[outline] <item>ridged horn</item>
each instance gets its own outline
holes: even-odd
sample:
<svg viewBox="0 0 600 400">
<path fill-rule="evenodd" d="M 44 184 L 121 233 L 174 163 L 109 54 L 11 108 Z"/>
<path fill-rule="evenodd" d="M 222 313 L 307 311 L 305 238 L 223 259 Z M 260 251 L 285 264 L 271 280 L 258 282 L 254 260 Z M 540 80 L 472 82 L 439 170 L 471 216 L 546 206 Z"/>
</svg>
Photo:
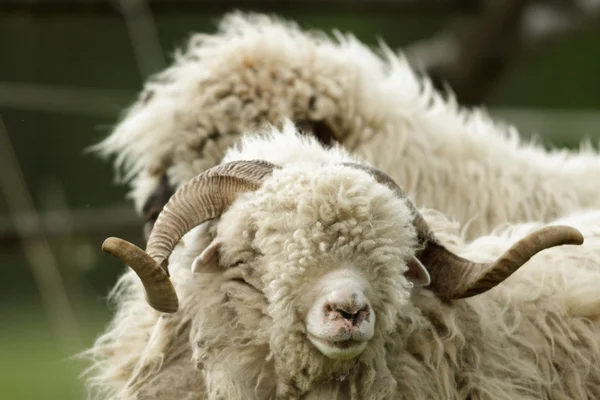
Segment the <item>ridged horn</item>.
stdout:
<svg viewBox="0 0 600 400">
<path fill-rule="evenodd" d="M 471 297 L 485 292 L 491 289 L 509 277 L 536 254 L 546 249 L 563 245 L 581 245 L 584 241 L 582 234 L 577 230 L 568 226 L 557 225 L 545 227 L 533 232 L 515 243 L 494 262 L 490 263 L 475 263 L 457 256 L 446 249 L 438 243 L 430 242 L 418 256 L 419 259 L 429 270 L 433 285 L 441 298 L 448 300 Z"/>
<path fill-rule="evenodd" d="M 178 310 L 179 303 L 176 293 L 167 273 L 144 251 L 131 243 L 119 238 L 110 237 L 105 240 L 102 246 L 103 251 L 118 258 L 125 264 L 129 265 L 139 277 L 144 287 L 146 300 L 156 310 L 167 313 L 172 313 Z"/>
<path fill-rule="evenodd" d="M 164 207 L 157 219 L 148 240 L 146 252 L 124 240 L 116 238 L 108 238 L 103 245 L 104 251 L 118 258 L 133 269 L 142 281 L 144 286 L 148 303 L 157 310 L 170 313 L 177 311 L 179 302 L 175 291 L 169 279 L 168 258 L 176 245 L 185 234 L 195 227 L 206 221 L 220 216 L 233 202 L 240 192 L 256 190 L 262 182 L 277 166 L 267 161 L 236 161 L 214 167 L 197 176 L 176 191 Z"/>
<path fill-rule="evenodd" d="M 277 166 L 268 162 L 259 160 L 251 161 L 237 161 L 224 164 L 214 167 L 197 176 L 180 188 L 176 192 L 167 203 L 158 217 L 147 243 L 147 253 L 167 270 L 167 260 L 175 246 L 185 234 L 195 227 L 206 221 L 220 216 L 231 204 L 240 192 L 256 190 L 265 178 L 270 175 Z"/>
<path fill-rule="evenodd" d="M 413 224 L 416 228 L 418 241 L 422 250 L 418 252 L 416 256 L 427 269 L 431 278 L 430 288 L 439 297 L 445 300 L 465 298 L 486 292 L 505 280 L 537 253 L 549 248 L 562 245 L 581 245 L 585 239 L 579 231 L 569 226 L 549 226 L 536 231 L 527 236 L 516 243 L 493 263 L 475 263 L 458 256 L 446 249 L 433 234 L 422 216 L 394 180 L 382 171 L 372 167 L 353 163 L 342 163 L 347 166 L 367 172 L 379 183 L 388 187 L 398 196 L 404 199 L 408 206 L 414 214 Z"/>
</svg>

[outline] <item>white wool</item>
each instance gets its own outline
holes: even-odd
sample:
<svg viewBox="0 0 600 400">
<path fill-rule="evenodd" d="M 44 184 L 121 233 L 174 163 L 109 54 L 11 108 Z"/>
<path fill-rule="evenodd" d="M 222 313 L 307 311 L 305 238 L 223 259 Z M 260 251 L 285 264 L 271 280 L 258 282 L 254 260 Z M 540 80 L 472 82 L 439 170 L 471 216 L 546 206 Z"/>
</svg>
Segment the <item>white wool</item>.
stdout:
<svg viewBox="0 0 600 400">
<path fill-rule="evenodd" d="M 221 218 L 193 229 L 181 240 L 168 261 L 172 279 L 182 306 L 177 313 L 162 318 L 144 302 L 141 286 L 131 272 L 126 273 L 114 294 L 118 310 L 111 326 L 88 353 L 95 361 L 89 373 L 91 392 L 105 399 L 258 399 L 268 398 L 347 399 L 560 399 L 591 399 L 600 397 L 600 212 L 581 212 L 550 223 L 576 226 L 585 234 L 585 245 L 560 247 L 542 251 L 499 286 L 472 298 L 443 303 L 426 289 L 412 287 L 404 277 L 406 259 L 414 253 L 415 234 L 408 205 L 363 172 L 336 164 L 353 158 L 341 149 L 320 150 L 316 139 L 300 137 L 286 124 L 282 133 L 272 127 L 253 137 L 245 137 L 238 148 L 229 151 L 226 160 L 263 159 L 282 162 L 284 168 L 274 171 L 258 190 L 241 194 Z M 329 360 L 312 347 L 303 332 L 304 292 L 319 275 L 350 261 L 372 287 L 370 297 L 377 319 L 375 336 L 357 362 Z M 421 213 L 437 237 L 449 250 L 475 261 L 492 261 L 518 240 L 547 222 L 506 225 L 471 242 L 462 239 L 464 227 L 437 210 L 423 209 Z M 193 261 L 216 236 L 222 243 L 218 256 L 195 275 L 190 270 Z M 293 143 L 294 149 L 287 160 L 281 143 Z"/>
<path fill-rule="evenodd" d="M 280 125 L 285 118 L 297 121 L 323 121 L 347 150 L 391 175 L 420 206 L 438 209 L 463 224 L 470 222 L 465 232 L 469 237 L 488 232 L 498 224 L 534 220 L 547 222 L 582 207 L 600 206 L 599 187 L 588 177 L 600 174 L 600 157 L 590 145 L 578 151 L 545 150 L 540 144 L 523 142 L 514 127 L 492 120 L 484 109 L 467 110 L 458 106 L 453 98 L 446 99 L 433 90 L 429 81 L 418 77 L 401 54 L 395 54 L 384 46 L 373 51 L 352 36 L 336 33 L 330 37 L 321 32 L 304 32 L 295 24 L 262 15 L 233 13 L 223 19 L 216 34 L 194 34 L 185 48 L 178 51 L 173 64 L 148 82 L 139 99 L 125 114 L 110 136 L 95 148 L 105 156 L 115 156 L 116 169 L 134 188 L 132 195 L 139 209 L 149 194 L 139 188 L 157 184 L 156 175 L 167 174 L 172 185 L 178 187 L 199 173 L 221 162 L 224 153 L 241 135 L 267 123 Z M 292 148 L 285 155 L 293 158 Z"/>
<path fill-rule="evenodd" d="M 257 134 L 241 136 L 239 143 L 227 151 L 223 158 L 223 162 L 242 160 L 262 159 L 281 166 L 298 165 L 312 165 L 349 162 L 356 162 L 360 160 L 340 146 L 336 145 L 331 148 L 327 149 L 322 146 L 311 137 L 299 135 L 297 130 L 291 121 L 285 119 L 282 130 L 271 127 L 267 127 Z M 269 145 L 265 146 L 266 141 Z"/>
</svg>

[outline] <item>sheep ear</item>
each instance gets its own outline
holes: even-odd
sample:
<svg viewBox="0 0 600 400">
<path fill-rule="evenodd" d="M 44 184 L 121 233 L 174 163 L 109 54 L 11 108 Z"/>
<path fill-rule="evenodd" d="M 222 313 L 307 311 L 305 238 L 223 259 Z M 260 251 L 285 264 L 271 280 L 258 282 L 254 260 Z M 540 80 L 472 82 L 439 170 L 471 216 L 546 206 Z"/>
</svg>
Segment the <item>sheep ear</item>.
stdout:
<svg viewBox="0 0 600 400">
<path fill-rule="evenodd" d="M 202 256 L 200 255 L 196 257 L 192 263 L 191 268 L 191 272 L 194 273 L 200 272 L 204 263 L 202 261 Z"/>
<path fill-rule="evenodd" d="M 422 287 L 423 286 L 429 286 L 431 282 L 430 274 L 426 268 L 417 257 L 413 256 L 407 261 L 408 270 L 405 274 L 408 280 L 416 286 Z"/>
<path fill-rule="evenodd" d="M 190 270 L 194 273 L 200 272 L 205 264 L 207 264 L 216 254 L 218 250 L 222 243 L 219 240 L 215 239 L 208 245 L 200 255 L 195 258 L 193 262 Z"/>
</svg>

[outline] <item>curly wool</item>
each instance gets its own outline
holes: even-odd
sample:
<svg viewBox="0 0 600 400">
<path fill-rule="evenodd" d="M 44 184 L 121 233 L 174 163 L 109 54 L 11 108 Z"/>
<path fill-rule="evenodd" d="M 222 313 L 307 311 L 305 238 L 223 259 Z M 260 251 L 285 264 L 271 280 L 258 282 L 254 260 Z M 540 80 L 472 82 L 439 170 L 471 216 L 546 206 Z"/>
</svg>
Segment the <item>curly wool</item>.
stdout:
<svg viewBox="0 0 600 400">
<path fill-rule="evenodd" d="M 172 66 L 153 77 L 109 137 L 94 148 L 104 155 L 114 156 L 119 177 L 131 183 L 131 195 L 139 211 L 165 172 L 174 188 L 180 186 L 199 173 L 221 162 L 223 155 L 243 134 L 267 123 L 281 126 L 283 119 L 324 123 L 342 145 L 365 161 L 389 173 L 420 206 L 435 208 L 466 225 L 468 238 L 487 233 L 498 224 L 531 221 L 549 221 L 579 208 L 600 206 L 598 186 L 586 178 L 600 173 L 600 158 L 595 150 L 584 145 L 579 152 L 547 151 L 539 144 L 523 142 L 514 127 L 492 120 L 483 109 L 467 110 L 457 105 L 453 98 L 445 99 L 411 69 L 403 55 L 395 54 L 384 46 L 375 52 L 350 35 L 335 33 L 333 39 L 321 32 L 304 32 L 295 24 L 262 15 L 233 13 L 224 17 L 216 34 L 194 34 L 185 48 L 177 52 Z"/>
<path fill-rule="evenodd" d="M 360 172 L 333 165 L 353 158 L 339 147 L 326 153 L 314 139 L 299 136 L 288 123 L 283 133 L 275 130 L 256 137 L 247 137 L 225 159 L 252 159 L 260 154 L 273 163 L 278 161 L 277 143 L 293 141 L 297 152 L 308 155 L 289 162 L 257 191 L 242 194 L 218 222 L 202 225 L 186 235 L 169 259 L 172 279 L 180 298 L 181 310 L 165 318 L 147 306 L 132 273 L 128 272 L 114 295 L 119 309 L 110 328 L 88 353 L 96 359 L 89 376 L 101 399 L 145 399 L 161 392 L 160 399 L 247 399 L 278 398 L 339 399 L 531 399 L 592 399 L 600 397 L 600 269 L 600 212 L 590 212 L 570 216 L 552 223 L 573 225 L 585 235 L 585 245 L 553 248 L 539 254 L 499 286 L 479 296 L 444 304 L 426 289 L 412 288 L 402 276 L 407 267 L 399 261 L 411 254 L 415 233 L 406 223 L 411 215 L 404 203 Z M 302 296 L 315 273 L 340 267 L 340 260 L 350 260 L 357 265 L 370 265 L 362 271 L 374 287 L 372 300 L 378 323 L 376 335 L 356 364 L 328 361 L 302 336 Z M 467 243 L 460 233 L 461 225 L 436 210 L 421 210 L 428 224 L 448 250 L 477 262 L 494 260 L 517 240 L 547 223 L 539 222 L 499 227 L 491 234 Z M 216 235 L 226 243 L 218 259 L 194 276 L 188 267 Z M 239 263 L 244 267 L 225 272 L 223 266 Z M 260 291 L 253 289 L 233 278 L 242 278 Z"/>
</svg>

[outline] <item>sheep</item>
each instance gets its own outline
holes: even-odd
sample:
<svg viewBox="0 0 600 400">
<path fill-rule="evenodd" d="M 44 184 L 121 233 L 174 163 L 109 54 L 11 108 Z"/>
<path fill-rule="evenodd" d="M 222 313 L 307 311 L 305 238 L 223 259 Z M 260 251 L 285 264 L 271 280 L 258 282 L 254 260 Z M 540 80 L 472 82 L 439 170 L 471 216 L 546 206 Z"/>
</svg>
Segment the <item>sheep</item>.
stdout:
<svg viewBox="0 0 600 400">
<path fill-rule="evenodd" d="M 591 399 L 600 397 L 600 212 L 555 221 L 510 225 L 469 243 L 459 234 L 460 225 L 437 210 L 417 209 L 388 175 L 366 164 L 337 144 L 325 150 L 314 137 L 302 136 L 289 120 L 280 132 L 277 128 L 246 137 L 226 154 L 221 164 L 204 172 L 177 190 L 160 214 L 150 236 L 146 252 L 121 239 L 108 238 L 102 248 L 132 268 L 122 278 L 114 294 L 118 311 L 109 328 L 88 354 L 96 360 L 89 372 L 90 386 L 105 398 L 132 399 L 474 399 Z"/>
<path fill-rule="evenodd" d="M 486 233 L 499 224 L 532 221 L 548 221 L 582 208 L 600 207 L 600 193 L 592 178 L 600 172 L 600 159 L 595 149 L 584 144 L 581 151 L 546 150 L 537 142 L 520 140 L 517 128 L 492 119 L 484 109 L 465 109 L 456 104 L 452 97 L 444 97 L 434 90 L 429 80 L 414 72 L 402 54 L 396 54 L 384 45 L 373 51 L 352 36 L 335 33 L 332 38 L 321 32 L 305 32 L 292 22 L 258 14 L 231 13 L 224 17 L 216 34 L 194 34 L 185 48 L 178 51 L 172 65 L 152 78 L 110 135 L 93 148 L 105 157 L 114 157 L 118 180 L 129 183 L 136 210 L 148 220 L 149 228 L 172 192 L 198 174 L 220 163 L 226 150 L 238 141 L 241 135 L 267 124 L 281 125 L 283 119 L 291 119 L 304 131 L 317 137 L 326 147 L 336 141 L 365 161 L 390 175 L 417 205 L 440 210 L 464 225 L 467 239 Z"/>
</svg>

